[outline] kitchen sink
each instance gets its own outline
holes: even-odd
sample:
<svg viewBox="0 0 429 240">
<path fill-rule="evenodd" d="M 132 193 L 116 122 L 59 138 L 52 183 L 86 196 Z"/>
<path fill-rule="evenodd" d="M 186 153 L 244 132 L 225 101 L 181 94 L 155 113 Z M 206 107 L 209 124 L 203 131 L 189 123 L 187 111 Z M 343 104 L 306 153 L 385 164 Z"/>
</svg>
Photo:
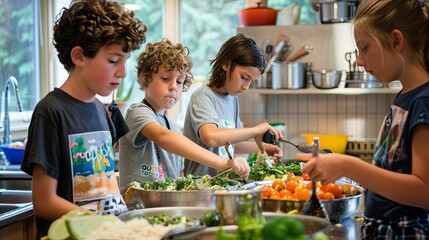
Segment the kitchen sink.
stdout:
<svg viewBox="0 0 429 240">
<path fill-rule="evenodd" d="M 32 201 L 32 192 L 28 190 L 16 190 L 4 189 L 0 189 L 0 204 L 20 204 L 31 203 Z"/>
<path fill-rule="evenodd" d="M 33 215 L 32 195 L 31 191 L 27 190 L 18 190 L 0 189 L 0 227 L 12 223 L 29 215 Z"/>
<path fill-rule="evenodd" d="M 0 178 L 0 189 L 22 190 L 31 190 L 31 179 L 4 179 Z"/>
<path fill-rule="evenodd" d="M 0 203 L 0 215 L 5 213 L 19 208 L 23 206 L 22 204 L 4 204 Z"/>
<path fill-rule="evenodd" d="M 14 165 L 0 165 L 0 189 L 22 190 L 31 190 L 31 183 L 32 177 L 27 174 L 20 169 L 20 165 L 12 164 Z"/>
</svg>

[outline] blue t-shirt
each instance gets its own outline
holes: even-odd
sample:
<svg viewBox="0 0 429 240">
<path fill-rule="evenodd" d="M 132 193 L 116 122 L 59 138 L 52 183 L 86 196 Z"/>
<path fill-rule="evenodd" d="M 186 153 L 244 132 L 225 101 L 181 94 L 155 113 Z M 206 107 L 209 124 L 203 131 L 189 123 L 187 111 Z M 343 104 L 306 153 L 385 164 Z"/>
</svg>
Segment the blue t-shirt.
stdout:
<svg viewBox="0 0 429 240">
<path fill-rule="evenodd" d="M 411 174 L 412 170 L 412 132 L 417 125 L 424 124 L 429 125 L 429 83 L 427 83 L 409 92 L 403 94 L 399 94 L 395 99 L 386 116 L 378 137 L 374 155 L 373 164 L 379 167 L 395 172 L 407 174 Z M 366 217 L 380 219 L 395 218 L 403 216 L 420 216 L 425 214 L 429 214 L 429 210 L 410 206 L 398 203 L 384 197 L 368 189 L 365 200 L 366 201 L 365 214 Z"/>
</svg>

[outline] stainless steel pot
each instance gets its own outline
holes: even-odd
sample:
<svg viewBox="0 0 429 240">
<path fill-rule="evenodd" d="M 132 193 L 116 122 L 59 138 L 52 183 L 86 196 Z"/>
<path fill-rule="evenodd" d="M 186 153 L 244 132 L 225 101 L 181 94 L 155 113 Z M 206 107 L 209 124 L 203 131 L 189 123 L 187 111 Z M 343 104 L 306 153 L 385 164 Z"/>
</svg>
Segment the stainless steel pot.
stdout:
<svg viewBox="0 0 429 240">
<path fill-rule="evenodd" d="M 240 214 L 245 214 L 253 217 L 258 218 L 262 217 L 262 192 L 259 188 L 255 190 L 249 190 L 227 191 L 221 190 L 215 192 L 216 200 L 216 209 L 219 216 L 220 223 L 223 225 L 236 225 Z"/>
<path fill-rule="evenodd" d="M 357 0 L 339 0 L 335 1 L 318 1 L 321 23 L 334 23 L 347 22 L 354 18 L 358 2 Z"/>
<path fill-rule="evenodd" d="M 272 89 L 301 89 L 307 87 L 307 77 L 308 63 L 292 62 L 272 62 Z"/>
</svg>

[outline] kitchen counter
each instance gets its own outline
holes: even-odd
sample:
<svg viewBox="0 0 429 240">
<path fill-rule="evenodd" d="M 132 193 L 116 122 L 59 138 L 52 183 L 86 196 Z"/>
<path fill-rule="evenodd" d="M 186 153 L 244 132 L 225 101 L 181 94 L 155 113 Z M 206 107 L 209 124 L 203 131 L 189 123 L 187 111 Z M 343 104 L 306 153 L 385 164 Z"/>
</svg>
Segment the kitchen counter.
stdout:
<svg viewBox="0 0 429 240">
<path fill-rule="evenodd" d="M 33 207 L 31 199 L 31 176 L 20 170 L 20 164 L 13 164 L 11 165 L 0 165 L 0 189 L 3 189 L 0 192 L 0 228 L 3 228 L 34 216 Z"/>
<path fill-rule="evenodd" d="M 0 215 L 0 228 L 2 228 L 9 225 L 26 219 L 30 217 L 34 216 L 33 206 L 32 203 L 28 203 L 30 204 L 24 204 L 20 207 L 14 210 L 1 214 Z"/>
<path fill-rule="evenodd" d="M 0 189 L 0 228 L 4 227 L 11 224 L 24 220 L 34 215 L 33 209 L 32 198 L 32 194 L 30 190 L 22 190 Z"/>
<path fill-rule="evenodd" d="M 11 165 L 0 165 L 0 189 L 4 189 L 25 190 L 31 190 L 31 181 L 32 177 L 24 172 L 20 170 L 20 165 L 16 165 L 15 164 Z"/>
</svg>

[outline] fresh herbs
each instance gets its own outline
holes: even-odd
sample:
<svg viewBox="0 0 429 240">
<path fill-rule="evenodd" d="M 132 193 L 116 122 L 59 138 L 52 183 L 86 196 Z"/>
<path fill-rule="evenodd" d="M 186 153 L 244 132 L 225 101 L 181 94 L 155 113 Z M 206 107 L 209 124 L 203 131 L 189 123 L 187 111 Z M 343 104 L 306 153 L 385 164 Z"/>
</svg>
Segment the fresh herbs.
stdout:
<svg viewBox="0 0 429 240">
<path fill-rule="evenodd" d="M 170 216 L 166 213 L 165 212 L 161 214 L 163 215 L 157 216 L 143 216 L 142 218 L 146 219 L 151 225 L 158 224 L 165 226 L 181 224 L 187 224 L 191 221 L 189 217 L 185 216 Z"/>
<path fill-rule="evenodd" d="M 299 162 L 290 162 L 285 165 L 283 164 L 271 166 L 265 161 L 260 163 L 258 167 L 254 167 L 254 163 L 256 162 L 257 158 L 257 154 L 253 154 L 248 157 L 248 162 L 251 167 L 250 173 L 248 179 L 248 180 L 253 181 L 261 181 L 267 178 L 276 178 L 281 179 L 285 175 L 291 172 L 296 176 L 302 176 L 301 166 Z M 233 172 L 227 174 L 227 176 L 232 179 L 238 180 L 242 179 L 238 175 Z"/>
<path fill-rule="evenodd" d="M 163 180 L 145 181 L 140 183 L 136 182 L 129 183 L 131 187 L 140 188 L 144 190 L 151 190 L 170 191 L 193 190 L 211 190 L 228 188 L 234 186 L 241 185 L 238 181 L 234 180 L 221 176 L 214 178 L 208 175 L 206 175 L 199 177 L 194 176 L 191 174 L 189 174 L 185 177 L 180 177 L 174 180 L 170 178 L 167 178 Z"/>
</svg>

